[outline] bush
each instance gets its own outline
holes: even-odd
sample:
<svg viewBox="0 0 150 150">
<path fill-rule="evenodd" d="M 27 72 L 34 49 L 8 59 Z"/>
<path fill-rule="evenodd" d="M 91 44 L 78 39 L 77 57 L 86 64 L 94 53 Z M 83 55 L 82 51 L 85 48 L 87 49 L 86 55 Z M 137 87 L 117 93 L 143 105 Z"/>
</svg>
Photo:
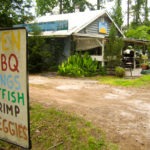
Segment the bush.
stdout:
<svg viewBox="0 0 150 150">
<path fill-rule="evenodd" d="M 101 66 L 99 68 L 99 74 L 102 75 L 106 75 L 107 73 L 107 71 L 105 67 Z"/>
<path fill-rule="evenodd" d="M 77 54 L 70 56 L 67 61 L 63 62 L 58 68 L 58 74 L 62 75 L 73 76 L 78 77 L 91 76 L 98 74 L 98 61 L 94 60 L 92 60 L 91 56 L 86 53 L 83 55 L 77 53 Z"/>
<path fill-rule="evenodd" d="M 46 38 L 44 38 L 40 36 L 33 36 L 28 38 L 28 44 L 29 58 L 28 56 L 29 63 L 28 68 L 30 73 L 39 73 L 45 71 L 56 71 L 58 69 L 58 65 L 60 60 L 63 59 L 63 50 L 62 52 L 63 46 L 62 39 Z"/>
<path fill-rule="evenodd" d="M 125 76 L 125 69 L 121 67 L 116 67 L 115 69 L 115 73 L 117 77 L 121 77 L 121 78 Z"/>
</svg>

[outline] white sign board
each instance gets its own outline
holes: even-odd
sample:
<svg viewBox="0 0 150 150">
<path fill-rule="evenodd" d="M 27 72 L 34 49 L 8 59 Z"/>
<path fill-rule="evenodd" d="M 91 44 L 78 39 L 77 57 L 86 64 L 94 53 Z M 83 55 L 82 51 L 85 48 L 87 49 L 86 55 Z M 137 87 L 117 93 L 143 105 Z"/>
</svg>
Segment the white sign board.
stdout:
<svg viewBox="0 0 150 150">
<path fill-rule="evenodd" d="M 4 140 L 11 143 L 15 144 L 24 148 L 30 148 L 29 115 L 28 89 L 27 66 L 27 34 L 25 29 L 23 28 L 17 28 L 15 29 L 10 29 L 0 30 L 0 139 Z"/>
</svg>

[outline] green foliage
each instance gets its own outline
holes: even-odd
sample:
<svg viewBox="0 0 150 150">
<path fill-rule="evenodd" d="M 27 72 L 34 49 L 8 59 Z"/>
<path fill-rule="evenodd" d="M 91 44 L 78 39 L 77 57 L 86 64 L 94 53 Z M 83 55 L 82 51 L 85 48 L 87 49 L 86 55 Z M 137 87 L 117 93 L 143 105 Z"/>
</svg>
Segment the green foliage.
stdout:
<svg viewBox="0 0 150 150">
<path fill-rule="evenodd" d="M 115 73 L 117 77 L 123 78 L 125 75 L 125 69 L 121 67 L 116 67 L 115 69 Z"/>
<path fill-rule="evenodd" d="M 98 71 L 99 73 L 98 74 L 102 75 L 106 75 L 107 73 L 106 67 L 100 66 L 99 65 Z"/>
<path fill-rule="evenodd" d="M 73 0 L 73 5 L 74 11 L 75 13 L 75 7 L 78 6 L 79 7 L 79 11 L 81 11 L 81 12 L 86 10 L 86 8 L 93 9 L 93 8 L 92 4 L 87 1 L 89 0 Z"/>
<path fill-rule="evenodd" d="M 109 76 L 101 77 L 98 79 L 100 83 L 105 84 L 113 85 L 117 86 L 132 87 L 142 87 L 149 86 L 150 84 L 150 75 L 142 75 L 142 76 L 138 78 L 132 79 L 119 78 L 115 76 Z"/>
<path fill-rule="evenodd" d="M 88 139 L 89 150 L 95 150 L 100 148 L 101 147 L 105 147 L 105 141 L 102 139 L 98 141 L 95 141 L 97 140 L 93 137 L 91 135 Z"/>
<path fill-rule="evenodd" d="M 124 44 L 122 39 L 117 37 L 116 36 L 117 32 L 116 34 L 116 30 L 114 26 L 112 26 L 110 32 L 109 36 L 109 40 L 107 44 L 106 45 L 105 54 L 104 52 L 104 57 L 107 63 L 107 67 L 110 68 L 114 68 L 120 64 L 121 62 L 121 51 L 123 47 Z"/>
<path fill-rule="evenodd" d="M 37 7 L 36 11 L 38 15 L 45 15 L 46 13 L 50 13 L 55 6 L 57 6 L 58 2 L 58 0 L 36 0 Z"/>
<path fill-rule="evenodd" d="M 112 17 L 117 25 L 121 28 L 121 27 L 123 23 L 122 9 L 121 4 L 121 0 L 116 0 L 116 4 L 114 10 L 113 8 L 113 13 Z"/>
<path fill-rule="evenodd" d="M 91 56 L 86 53 L 83 55 L 77 53 L 77 54 L 70 56 L 67 61 L 63 62 L 58 68 L 58 72 L 60 75 L 75 76 L 77 77 L 90 76 L 96 75 L 98 72 L 98 62 L 96 60 L 92 60 Z M 104 70 L 105 69 L 101 68 L 101 71 L 104 75 Z"/>
<path fill-rule="evenodd" d="M 149 0 L 145 0 L 144 5 L 145 5 L 144 8 L 145 6 L 145 11 L 144 16 L 145 14 L 144 19 L 144 24 L 146 24 L 150 21 L 148 20 L 149 14 L 148 1 Z"/>
<path fill-rule="evenodd" d="M 28 38 L 28 42 L 29 58 L 29 72 L 34 73 L 40 72 L 46 70 L 44 71 L 48 70 L 50 62 L 49 60 L 51 56 L 51 54 L 48 50 L 44 49 L 45 45 L 45 41 L 42 37 L 38 36 L 32 36 L 34 37 L 30 37 Z"/>
<path fill-rule="evenodd" d="M 126 36 L 131 38 L 140 39 L 150 40 L 150 26 L 141 25 L 143 26 L 139 26 L 135 28 L 130 28 L 125 34 Z"/>
<path fill-rule="evenodd" d="M 80 118 L 72 114 L 72 115 L 63 111 L 58 110 L 54 108 L 46 108 L 36 104 L 32 105 L 30 110 L 31 114 L 31 134 L 32 146 L 32 150 L 46 150 L 50 149 L 65 150 L 70 150 L 68 149 L 77 150 L 107 150 L 107 149 L 111 150 L 110 143 L 107 142 L 105 138 L 104 134 L 100 129 L 93 126 L 93 125 L 82 118 Z M 0 149 L 14 150 L 18 148 L 17 147 L 7 143 L 1 142 L 0 143 Z"/>
<path fill-rule="evenodd" d="M 86 0 L 71 0 L 73 1 L 69 0 L 43 0 L 45 1 L 40 0 L 36 0 L 37 5 L 37 9 L 36 11 L 38 15 L 44 15 L 44 14 L 52 12 L 54 7 L 59 6 L 60 12 L 61 13 L 68 13 L 75 12 L 76 6 L 78 6 L 80 11 L 84 11 L 86 8 L 87 6 L 89 9 L 93 9 L 93 7 L 91 3 L 90 3 Z"/>
<path fill-rule="evenodd" d="M 28 39 L 28 43 L 29 59 L 29 72 L 34 73 L 38 73 L 43 71 L 47 71 L 49 70 L 53 71 L 57 69 L 59 62 L 62 57 L 62 53 L 63 45 L 62 39 L 45 38 L 41 36 L 40 35 L 41 32 L 38 26 L 34 25 L 33 24 L 32 29 L 33 33 L 31 34 L 34 36 L 30 36 Z"/>
<path fill-rule="evenodd" d="M 150 15 L 149 10 L 148 0 L 134 0 L 134 2 L 130 0 L 127 0 L 127 25 L 129 28 L 129 24 L 130 22 L 130 26 L 134 27 L 134 28 L 138 26 L 145 25 L 149 26 L 150 25 L 149 16 Z"/>
<path fill-rule="evenodd" d="M 40 36 L 41 32 L 42 32 L 40 27 L 39 27 L 37 23 L 35 23 L 30 26 L 32 27 L 30 27 L 32 32 L 30 32 L 31 35 L 36 36 Z"/>
<path fill-rule="evenodd" d="M 135 4 L 132 6 L 133 12 L 133 22 L 137 25 L 141 24 L 141 20 L 142 14 L 141 16 L 142 8 L 143 4 L 144 6 L 144 0 L 135 0 Z"/>
<path fill-rule="evenodd" d="M 36 73 L 46 71 L 56 71 L 60 62 L 60 59 L 64 59 L 63 52 L 63 41 L 62 39 L 48 38 L 44 38 L 40 36 L 33 36 L 28 38 L 28 42 L 29 58 L 29 72 L 34 73 Z"/>
<path fill-rule="evenodd" d="M 1 19 L 0 23 L 0 27 L 12 27 L 13 24 L 17 24 L 26 22 L 27 21 L 32 20 L 33 18 L 32 14 L 30 10 L 31 6 L 31 2 L 33 1 L 29 0 L 1 0 L 0 3 L 0 17 Z"/>
<path fill-rule="evenodd" d="M 130 19 L 131 24 L 129 24 L 133 27 L 135 27 L 143 25 L 148 25 L 146 26 L 150 25 L 150 22 L 148 18 L 149 18 L 149 11 L 148 0 L 134 0 L 134 2 L 133 4 L 131 0 L 128 0 L 129 6 L 127 9 L 128 9 L 128 18 L 127 18 L 129 22 L 129 19 L 132 15 L 133 20 L 132 18 L 132 22 Z"/>
</svg>

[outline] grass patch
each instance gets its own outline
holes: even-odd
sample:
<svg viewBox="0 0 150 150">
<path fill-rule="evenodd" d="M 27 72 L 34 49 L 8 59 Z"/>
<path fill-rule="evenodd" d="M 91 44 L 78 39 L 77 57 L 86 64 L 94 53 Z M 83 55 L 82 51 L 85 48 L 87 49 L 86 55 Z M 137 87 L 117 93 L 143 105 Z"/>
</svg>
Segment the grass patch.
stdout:
<svg viewBox="0 0 150 150">
<path fill-rule="evenodd" d="M 118 86 L 133 87 L 140 87 L 148 85 L 150 85 L 150 75 L 142 75 L 142 76 L 138 78 L 128 79 L 124 78 L 120 78 L 113 76 L 106 76 L 98 78 L 98 80 L 100 83 L 112 85 Z"/>
<path fill-rule="evenodd" d="M 31 117 L 31 132 L 32 146 L 32 150 L 55 150 L 87 150 L 116 150 L 119 148 L 115 145 L 107 142 L 103 133 L 99 128 L 94 127 L 91 123 L 86 121 L 83 119 L 62 111 L 59 111 L 53 108 L 46 108 L 36 104 L 37 105 L 33 104 L 32 105 L 30 109 Z M 11 150 L 19 149 L 13 145 L 8 144 L 4 142 L 0 142 L 0 149 L 2 148 L 4 149 Z"/>
</svg>

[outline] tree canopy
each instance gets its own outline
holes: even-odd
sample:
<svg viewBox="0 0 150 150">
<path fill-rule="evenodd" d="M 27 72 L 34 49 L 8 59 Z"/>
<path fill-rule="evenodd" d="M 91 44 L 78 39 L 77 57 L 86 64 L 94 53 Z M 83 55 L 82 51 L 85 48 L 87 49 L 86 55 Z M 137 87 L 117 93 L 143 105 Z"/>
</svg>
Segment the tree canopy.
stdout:
<svg viewBox="0 0 150 150">
<path fill-rule="evenodd" d="M 0 3 L 0 27 L 11 27 L 13 24 L 24 23 L 29 20 L 31 20 L 33 17 L 30 11 L 31 5 L 31 0 L 10 0 L 12 1 L 8 0 L 1 0 Z"/>
<path fill-rule="evenodd" d="M 143 26 L 139 26 L 136 28 L 131 28 L 126 32 L 126 36 L 132 38 L 141 39 L 146 40 L 150 40 L 150 27 L 145 25 L 141 25 Z"/>
<path fill-rule="evenodd" d="M 132 21 L 130 21 L 131 25 L 131 26 L 135 26 L 146 25 L 147 23 L 147 26 L 150 22 L 148 19 L 149 18 L 150 10 L 150 9 L 148 5 L 148 0 L 133 0 L 135 1 L 128 0 L 128 16 L 129 18 L 127 19 L 132 18 Z"/>
<path fill-rule="evenodd" d="M 46 0 L 42 1 L 40 0 L 36 0 L 37 6 L 37 10 L 36 8 L 37 15 L 44 15 L 44 14 L 52 12 L 55 7 L 58 7 L 60 15 L 62 13 L 68 13 L 75 12 L 76 9 L 79 9 L 79 11 L 83 11 L 87 8 L 92 9 L 90 10 L 94 9 L 94 6 L 86 0 Z"/>
<path fill-rule="evenodd" d="M 121 0 L 116 0 L 115 9 L 114 7 L 112 17 L 119 27 L 121 28 L 121 27 L 123 23 L 122 9 L 121 6 Z"/>
<path fill-rule="evenodd" d="M 117 32 L 115 27 L 113 24 L 110 29 L 109 38 L 108 42 L 107 43 L 104 55 L 105 59 L 107 62 L 107 67 L 112 68 L 116 67 L 117 66 L 121 63 L 121 49 L 123 48 L 124 44 L 123 40 L 121 39 L 123 38 L 116 37 L 116 32 Z"/>
<path fill-rule="evenodd" d="M 36 11 L 38 16 L 39 15 L 43 15 L 52 11 L 54 7 L 56 7 L 58 3 L 58 0 L 36 0 L 37 7 Z"/>
</svg>

